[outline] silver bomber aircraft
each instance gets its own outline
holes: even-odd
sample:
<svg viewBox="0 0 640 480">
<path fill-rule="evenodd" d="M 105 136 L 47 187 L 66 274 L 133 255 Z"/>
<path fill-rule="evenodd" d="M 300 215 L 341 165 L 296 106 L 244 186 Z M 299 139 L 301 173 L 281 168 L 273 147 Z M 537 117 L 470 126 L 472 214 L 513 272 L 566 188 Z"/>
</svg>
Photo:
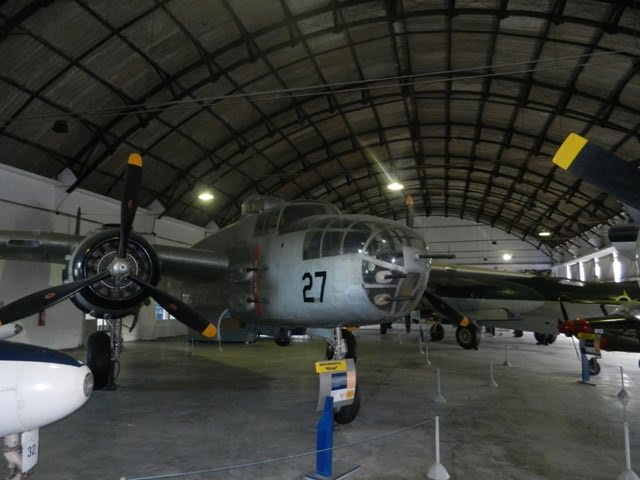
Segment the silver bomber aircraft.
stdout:
<svg viewBox="0 0 640 480">
<path fill-rule="evenodd" d="M 356 340 L 346 327 L 390 322 L 406 316 L 415 309 L 426 287 L 431 257 L 423 239 L 411 229 L 398 223 L 371 216 L 342 214 L 332 205 L 316 201 L 285 202 L 271 197 L 254 197 L 244 202 L 240 221 L 216 232 L 191 248 L 152 246 L 141 236 L 131 231 L 142 174 L 142 157 L 133 153 L 129 159 L 120 225 L 104 227 L 85 237 L 64 234 L 0 231 L 0 258 L 59 263 L 66 265 L 62 284 L 29 295 L 0 308 L 0 325 L 10 323 L 48 308 L 68 298 L 83 311 L 109 320 L 110 332 L 96 332 L 88 338 L 87 362 L 93 373 L 96 388 L 114 385 L 114 366 L 122 346 L 122 317 L 135 313 L 150 296 L 182 323 L 208 337 L 216 336 L 216 321 L 225 313 L 265 331 L 273 332 L 279 344 L 286 344 L 291 328 L 306 327 L 309 334 L 323 337 L 328 341 L 327 358 L 356 358 Z M 351 405 L 341 407 L 334 415 L 338 423 L 349 423 L 358 415 L 360 400 L 357 388 L 356 397 Z"/>
</svg>

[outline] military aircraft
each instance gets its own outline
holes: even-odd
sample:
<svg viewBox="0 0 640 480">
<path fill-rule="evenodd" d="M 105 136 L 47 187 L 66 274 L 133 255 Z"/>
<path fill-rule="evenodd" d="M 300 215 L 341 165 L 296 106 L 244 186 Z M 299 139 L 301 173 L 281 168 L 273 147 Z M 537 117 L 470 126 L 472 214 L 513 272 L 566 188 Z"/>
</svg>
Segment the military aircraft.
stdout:
<svg viewBox="0 0 640 480">
<path fill-rule="evenodd" d="M 570 133 L 556 153 L 553 159 L 554 164 L 614 196 L 630 209 L 631 216 L 635 218 L 640 207 L 640 173 L 636 165 L 574 133 Z M 637 303 L 633 302 L 615 312 L 597 317 L 590 317 L 567 320 L 559 330 L 569 336 L 584 333 L 591 333 L 597 335 L 601 349 L 612 351 L 640 352 L 640 321 L 636 316 L 640 311 Z M 615 225 L 609 228 L 608 238 L 619 253 L 634 261 L 640 268 L 640 254 L 639 229 L 637 223 L 622 225 Z M 600 370 L 595 357 L 590 360 L 592 374 Z"/>
<path fill-rule="evenodd" d="M 567 306 L 572 315 L 593 315 L 601 312 L 597 305 L 615 305 L 627 300 L 629 295 L 640 298 L 640 291 L 635 283 L 629 282 L 622 284 L 587 282 L 515 272 L 501 271 L 457 265 L 445 265 L 434 263 L 431 267 L 427 286 L 420 304 L 421 316 L 435 319 L 430 328 L 430 336 L 433 341 L 441 341 L 445 335 L 441 319 L 456 326 L 456 339 L 459 345 L 466 349 L 477 349 L 480 342 L 481 326 L 511 329 L 520 337 L 523 331 L 532 331 L 538 343 L 546 345 L 553 343 L 558 335 L 558 323 L 567 318 Z M 405 199 L 407 226 L 413 227 L 413 200 L 409 196 Z M 440 318 L 430 314 L 434 310 L 440 314 Z M 442 258 L 452 258 L 453 255 L 442 254 Z M 408 332 L 410 326 L 410 319 L 406 326 Z"/>
<path fill-rule="evenodd" d="M 54 350 L 10 341 L 0 340 L 0 437 L 4 437 L 3 452 L 9 466 L 9 479 L 23 479 L 37 463 L 39 450 L 38 433 L 39 429 L 68 415 L 82 406 L 89 398 L 93 390 L 93 376 L 89 368 L 70 356 Z"/>
<path fill-rule="evenodd" d="M 122 317 L 135 313 L 150 296 L 179 321 L 208 337 L 216 335 L 216 320 L 226 314 L 274 335 L 279 344 L 285 344 L 292 328 L 307 327 L 307 333 L 328 340 L 327 357 L 336 359 L 356 357 L 356 339 L 345 327 L 390 322 L 408 315 L 420 301 L 427 282 L 432 257 L 423 240 L 415 231 L 395 222 L 366 215 L 343 215 L 332 205 L 317 201 L 284 202 L 274 197 L 253 197 L 243 202 L 240 221 L 215 232 L 191 248 L 152 246 L 141 236 L 131 231 L 142 174 L 142 157 L 133 153 L 129 158 L 119 226 L 106 226 L 85 237 L 74 235 L 0 231 L 0 258 L 60 263 L 66 265 L 63 284 L 31 294 L 0 308 L 0 324 L 7 324 L 46 309 L 68 298 L 81 310 L 109 321 L 110 333 L 99 331 L 88 337 L 87 364 L 93 371 L 97 388 L 113 385 L 115 367 L 122 344 Z M 353 404 L 341 407 L 334 415 L 337 422 L 348 423 L 358 415 L 360 399 L 358 388 Z M 161 272 L 163 276 L 162 289 L 158 287 Z"/>
<path fill-rule="evenodd" d="M 476 322 L 483 326 L 533 332 L 538 343 L 547 345 L 554 342 L 558 333 L 558 324 L 570 315 L 574 317 L 601 314 L 601 306 L 616 305 L 628 301 L 629 297 L 640 298 L 640 290 L 635 282 L 612 283 L 584 282 L 554 277 L 542 277 L 531 274 L 500 271 L 460 266 L 447 266 L 432 264 L 425 297 L 435 309 L 453 324 Z M 478 329 L 473 330 L 458 328 L 456 332 L 456 341 L 465 349 L 478 348 Z M 431 328 L 431 340 L 440 340 L 444 334 L 444 329 Z"/>
<path fill-rule="evenodd" d="M 579 318 L 566 321 L 559 325 L 559 331 L 569 337 L 574 336 L 579 339 L 583 333 L 592 335 L 598 350 L 640 353 L 640 319 L 630 310 L 626 308 L 607 315 L 585 319 Z M 600 369 L 597 359 L 599 355 L 595 355 L 589 361 L 591 375 L 599 375 Z M 640 314 L 637 304 L 633 309 L 636 314 Z"/>
</svg>

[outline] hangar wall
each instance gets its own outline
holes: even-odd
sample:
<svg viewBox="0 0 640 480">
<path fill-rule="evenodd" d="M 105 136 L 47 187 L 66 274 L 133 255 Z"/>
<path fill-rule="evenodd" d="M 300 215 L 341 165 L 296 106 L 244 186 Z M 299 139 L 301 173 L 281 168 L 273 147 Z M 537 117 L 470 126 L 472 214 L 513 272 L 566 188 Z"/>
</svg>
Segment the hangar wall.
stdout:
<svg viewBox="0 0 640 480">
<path fill-rule="evenodd" d="M 74 234 L 77 208 L 82 210 L 81 234 L 85 234 L 106 223 L 119 223 L 120 203 L 115 200 L 78 189 L 69 195 L 65 191 L 72 181 L 68 174 L 61 176 L 61 181 L 48 179 L 0 164 L 0 230 L 35 230 Z M 47 310 L 45 326 L 38 326 L 38 315 L 19 321 L 25 330 L 13 340 L 57 348 L 73 348 L 82 344 L 85 330 L 90 323 L 83 321 L 83 314 L 69 302 L 65 301 Z M 30 262 L 0 261 L 0 301 L 6 303 L 38 290 L 61 283 L 63 266 Z M 157 214 L 145 209 L 138 209 L 134 229 L 145 236 L 150 243 L 189 246 L 198 241 L 211 231 L 170 218 L 157 219 Z M 125 339 L 140 338 L 150 339 L 186 333 L 186 327 L 175 320 L 155 321 L 155 301 L 150 306 L 142 309 L 138 327 L 130 334 L 125 334 Z M 130 324 L 131 318 L 126 318 L 124 323 Z"/>
<path fill-rule="evenodd" d="M 557 265 L 553 269 L 554 276 L 570 278 L 574 280 L 589 281 L 617 282 L 631 280 L 636 280 L 640 278 L 636 262 L 621 254 L 613 246 L 608 246 L 595 252 L 572 259 Z"/>
</svg>

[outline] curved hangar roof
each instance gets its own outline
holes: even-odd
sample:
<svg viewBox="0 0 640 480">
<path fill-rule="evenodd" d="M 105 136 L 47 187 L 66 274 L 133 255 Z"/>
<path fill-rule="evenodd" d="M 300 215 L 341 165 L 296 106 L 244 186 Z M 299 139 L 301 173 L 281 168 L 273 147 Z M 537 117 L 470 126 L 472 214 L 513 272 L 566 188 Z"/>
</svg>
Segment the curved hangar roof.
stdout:
<svg viewBox="0 0 640 480">
<path fill-rule="evenodd" d="M 623 0 L 138 0 L 130 3 L 106 0 L 0 1 L 0 161 L 52 178 L 69 168 L 77 178 L 69 190 L 79 187 L 115 197 L 120 195 L 127 153 L 136 149 L 147 159 L 141 203 L 146 206 L 158 200 L 167 214 L 202 226 L 213 220 L 223 226 L 239 216 L 241 202 L 252 193 L 276 195 L 285 199 L 308 198 L 328 200 L 348 212 L 403 218 L 403 194 L 413 194 L 417 214 L 457 216 L 490 224 L 533 242 L 545 241 L 551 248 L 620 213 L 619 203 L 552 166 L 551 157 L 569 132 L 574 131 L 634 162 L 639 156 L 638 2 Z M 197 202 L 196 189 L 203 184 L 212 188 L 217 198 L 208 205 Z M 404 193 L 387 191 L 388 175 L 405 184 Z M 556 233 L 549 240 L 537 239 L 536 233 L 544 227 Z"/>
</svg>

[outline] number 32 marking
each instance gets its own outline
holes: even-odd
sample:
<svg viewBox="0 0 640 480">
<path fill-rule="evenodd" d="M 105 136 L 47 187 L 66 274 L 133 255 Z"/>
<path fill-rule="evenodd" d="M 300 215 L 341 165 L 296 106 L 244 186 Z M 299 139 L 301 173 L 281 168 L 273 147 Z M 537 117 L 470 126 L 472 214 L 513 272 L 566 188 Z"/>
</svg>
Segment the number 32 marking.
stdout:
<svg viewBox="0 0 640 480">
<path fill-rule="evenodd" d="M 326 281 L 326 271 L 320 271 L 316 272 L 315 271 L 313 276 L 308 272 L 304 274 L 302 278 L 303 282 L 307 282 L 303 287 L 303 298 L 304 302 L 315 302 L 315 297 L 309 297 L 308 294 L 313 287 L 313 278 L 321 278 L 322 280 L 320 290 L 319 302 L 323 302 L 325 285 Z"/>
</svg>

